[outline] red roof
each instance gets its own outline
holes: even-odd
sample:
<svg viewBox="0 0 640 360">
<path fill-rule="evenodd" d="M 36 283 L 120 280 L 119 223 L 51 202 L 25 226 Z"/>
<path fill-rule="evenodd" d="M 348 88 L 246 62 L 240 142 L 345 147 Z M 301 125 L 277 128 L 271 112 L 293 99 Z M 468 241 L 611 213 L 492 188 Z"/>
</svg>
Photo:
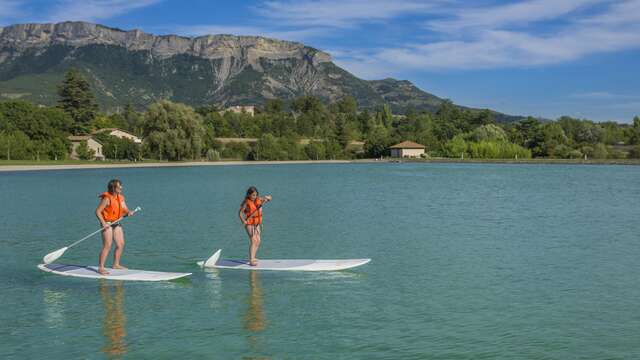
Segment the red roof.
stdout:
<svg viewBox="0 0 640 360">
<path fill-rule="evenodd" d="M 423 149 L 427 148 L 423 145 L 410 141 L 405 141 L 398 144 L 392 146 L 389 148 L 408 149 Z"/>
</svg>

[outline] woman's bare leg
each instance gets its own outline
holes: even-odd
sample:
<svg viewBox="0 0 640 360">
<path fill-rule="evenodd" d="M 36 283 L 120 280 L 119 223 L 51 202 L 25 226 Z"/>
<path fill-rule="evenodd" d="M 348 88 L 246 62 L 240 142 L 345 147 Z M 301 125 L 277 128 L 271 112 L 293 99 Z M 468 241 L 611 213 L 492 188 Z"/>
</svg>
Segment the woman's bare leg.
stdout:
<svg viewBox="0 0 640 360">
<path fill-rule="evenodd" d="M 113 267 L 115 269 L 126 269 L 126 267 L 122 266 L 120 262 L 124 247 L 125 243 L 123 230 L 121 225 L 114 228 L 114 238 L 116 246 L 114 254 L 114 258 Z"/>
<path fill-rule="evenodd" d="M 99 256 L 99 266 L 98 273 L 105 275 L 110 273 L 105 269 L 105 262 L 110 250 L 112 244 L 113 232 L 112 228 L 109 227 L 102 231 L 103 246 Z"/>
</svg>

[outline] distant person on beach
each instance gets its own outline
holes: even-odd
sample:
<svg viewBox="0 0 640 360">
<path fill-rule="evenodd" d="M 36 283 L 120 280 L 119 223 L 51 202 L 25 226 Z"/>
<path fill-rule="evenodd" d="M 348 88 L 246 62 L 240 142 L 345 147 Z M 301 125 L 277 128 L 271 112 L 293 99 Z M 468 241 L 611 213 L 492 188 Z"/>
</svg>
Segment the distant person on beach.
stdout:
<svg viewBox="0 0 640 360">
<path fill-rule="evenodd" d="M 122 182 L 117 179 L 109 180 L 107 187 L 108 191 L 98 195 L 101 199 L 95 213 L 103 229 L 102 234 L 103 246 L 99 256 L 99 273 L 105 275 L 110 274 L 105 268 L 105 262 L 112 245 L 112 241 L 115 240 L 116 248 L 114 254 L 113 269 L 126 269 L 120 262 L 125 243 L 122 225 L 117 221 L 126 216 L 135 214 L 129 210 L 125 202 L 125 199 L 122 193 Z"/>
<path fill-rule="evenodd" d="M 251 266 L 257 266 L 257 261 L 256 254 L 260 244 L 261 239 L 262 219 L 262 207 L 264 203 L 271 201 L 272 198 L 269 194 L 264 197 L 259 197 L 258 190 L 252 185 L 247 191 L 244 199 L 241 204 L 239 212 L 239 217 L 244 225 L 250 241 L 249 254 L 249 262 Z"/>
</svg>

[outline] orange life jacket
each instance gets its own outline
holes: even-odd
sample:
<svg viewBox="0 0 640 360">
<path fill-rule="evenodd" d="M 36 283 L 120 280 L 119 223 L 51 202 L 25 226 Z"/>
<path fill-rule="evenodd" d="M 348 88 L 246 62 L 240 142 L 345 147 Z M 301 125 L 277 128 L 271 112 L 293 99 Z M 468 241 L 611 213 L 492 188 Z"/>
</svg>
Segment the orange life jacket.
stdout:
<svg viewBox="0 0 640 360">
<path fill-rule="evenodd" d="M 102 216 L 105 221 L 110 222 L 116 221 L 122 217 L 127 213 L 123 205 L 125 199 L 123 195 L 119 194 L 112 194 L 109 192 L 105 192 L 99 195 L 102 198 L 106 198 L 109 200 L 109 204 L 102 210 Z"/>
<path fill-rule="evenodd" d="M 247 221 L 249 225 L 257 225 L 262 224 L 262 208 L 258 209 L 258 208 L 262 203 L 259 197 L 254 201 L 249 200 L 251 199 L 246 199 L 245 204 L 244 214 L 246 219 L 250 216 L 252 218 Z M 250 215 L 253 214 L 253 216 Z"/>
</svg>

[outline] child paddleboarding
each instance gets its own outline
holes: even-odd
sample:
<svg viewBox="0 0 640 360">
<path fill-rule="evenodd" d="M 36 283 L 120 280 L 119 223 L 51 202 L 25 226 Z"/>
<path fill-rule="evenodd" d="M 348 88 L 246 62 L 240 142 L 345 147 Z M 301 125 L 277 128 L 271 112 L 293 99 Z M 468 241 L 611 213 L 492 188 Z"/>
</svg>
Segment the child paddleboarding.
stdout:
<svg viewBox="0 0 640 360">
<path fill-rule="evenodd" d="M 258 190 L 252 185 L 247 191 L 244 199 L 241 204 L 239 212 L 239 217 L 244 225 L 250 241 L 249 252 L 249 262 L 251 266 L 257 266 L 257 261 L 256 254 L 260 244 L 261 239 L 262 219 L 262 207 L 266 202 L 271 201 L 272 198 L 269 194 L 263 197 L 259 197 Z"/>
</svg>

